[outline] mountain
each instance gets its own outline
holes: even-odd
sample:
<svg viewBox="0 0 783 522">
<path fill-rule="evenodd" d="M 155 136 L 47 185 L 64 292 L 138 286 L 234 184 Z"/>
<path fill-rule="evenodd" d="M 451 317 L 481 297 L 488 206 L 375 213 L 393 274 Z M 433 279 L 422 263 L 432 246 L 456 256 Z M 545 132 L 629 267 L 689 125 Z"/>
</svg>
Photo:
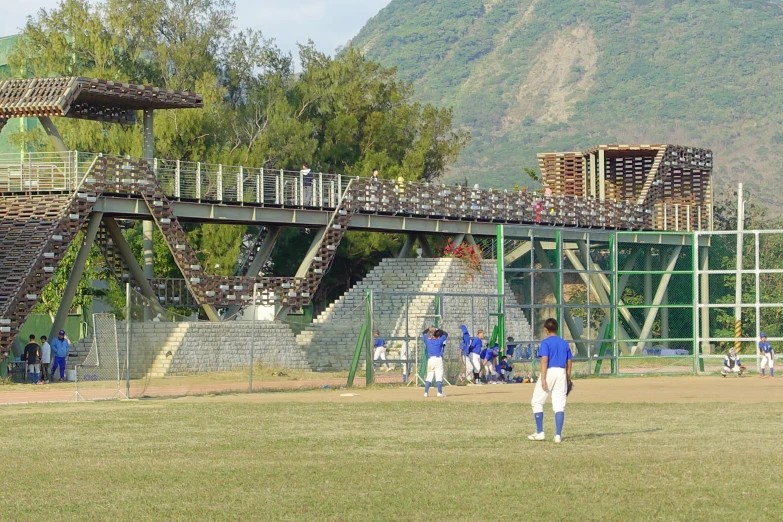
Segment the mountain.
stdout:
<svg viewBox="0 0 783 522">
<path fill-rule="evenodd" d="M 753 194 L 778 206 L 774 193 L 781 188 L 783 169 L 783 13 L 780 3 L 747 0 L 395 0 L 371 19 L 351 42 L 370 58 L 398 69 L 400 77 L 413 83 L 421 100 L 454 107 L 456 123 L 471 131 L 473 138 L 449 178 L 490 185 L 510 186 L 529 181 L 521 169 L 536 166 L 536 152 L 582 150 L 599 143 L 674 143 L 714 149 L 716 184 L 725 186 L 742 180 Z"/>
</svg>

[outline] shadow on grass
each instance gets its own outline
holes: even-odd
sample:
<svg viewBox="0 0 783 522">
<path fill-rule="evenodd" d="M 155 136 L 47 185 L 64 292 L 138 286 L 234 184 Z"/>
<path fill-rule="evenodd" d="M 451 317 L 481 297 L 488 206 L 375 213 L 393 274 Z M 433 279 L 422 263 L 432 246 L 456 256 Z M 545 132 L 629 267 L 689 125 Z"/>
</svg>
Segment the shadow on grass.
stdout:
<svg viewBox="0 0 783 522">
<path fill-rule="evenodd" d="M 653 433 L 658 432 L 664 430 L 661 428 L 652 428 L 652 429 L 620 432 L 594 433 L 581 435 L 569 436 L 568 439 L 572 441 L 581 440 L 586 440 L 607 437 L 630 435 L 638 434 Z"/>
</svg>

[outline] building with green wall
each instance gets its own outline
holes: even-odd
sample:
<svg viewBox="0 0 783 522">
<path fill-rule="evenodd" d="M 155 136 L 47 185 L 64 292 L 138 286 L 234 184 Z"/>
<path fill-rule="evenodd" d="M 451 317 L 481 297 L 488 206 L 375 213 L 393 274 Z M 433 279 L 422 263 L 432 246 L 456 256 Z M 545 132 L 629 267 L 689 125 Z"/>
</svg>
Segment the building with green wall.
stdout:
<svg viewBox="0 0 783 522">
<path fill-rule="evenodd" d="M 4 127 L 0 133 L 0 153 L 23 151 L 24 149 L 17 146 L 13 146 L 9 141 L 9 136 L 16 132 L 34 129 L 38 123 L 36 119 L 27 118 L 13 119 Z M 12 35 L 14 36 L 0 37 L 0 80 L 14 76 L 13 72 L 8 64 L 8 57 L 13 50 L 19 35 Z"/>
</svg>

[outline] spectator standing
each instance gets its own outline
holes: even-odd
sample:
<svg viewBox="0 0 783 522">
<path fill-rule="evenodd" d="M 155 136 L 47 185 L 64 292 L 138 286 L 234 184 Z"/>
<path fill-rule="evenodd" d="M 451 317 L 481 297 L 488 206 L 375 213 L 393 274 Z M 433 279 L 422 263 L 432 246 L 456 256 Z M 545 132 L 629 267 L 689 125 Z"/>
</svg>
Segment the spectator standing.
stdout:
<svg viewBox="0 0 783 522">
<path fill-rule="evenodd" d="M 41 377 L 43 382 L 49 382 L 49 370 L 51 362 L 51 347 L 47 340 L 47 336 L 43 335 L 40 337 L 41 341 Z"/>
<path fill-rule="evenodd" d="M 300 176 L 302 181 L 303 195 L 303 206 L 313 206 L 313 175 L 308 163 L 304 162 L 300 172 Z"/>
<path fill-rule="evenodd" d="M 27 364 L 27 372 L 30 376 L 30 384 L 38 384 L 40 375 L 40 347 L 36 342 L 36 336 L 31 334 L 29 337 L 29 341 L 24 350 L 23 357 Z"/>
<path fill-rule="evenodd" d="M 53 356 L 54 356 L 54 365 L 51 372 L 53 382 L 55 371 L 59 368 L 61 382 L 65 380 L 66 359 L 70 349 L 70 344 L 64 330 L 60 330 L 57 337 L 50 343 Z"/>
</svg>

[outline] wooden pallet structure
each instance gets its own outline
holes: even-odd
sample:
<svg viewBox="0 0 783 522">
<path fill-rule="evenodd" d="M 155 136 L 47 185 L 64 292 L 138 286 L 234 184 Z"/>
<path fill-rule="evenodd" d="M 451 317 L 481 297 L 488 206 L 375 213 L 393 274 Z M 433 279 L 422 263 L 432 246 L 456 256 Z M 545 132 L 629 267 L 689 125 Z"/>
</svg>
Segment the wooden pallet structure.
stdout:
<svg viewBox="0 0 783 522">
<path fill-rule="evenodd" d="M 643 209 L 645 216 L 642 228 L 657 230 L 707 230 L 711 228 L 713 154 L 709 149 L 663 144 L 645 144 L 641 145 L 599 145 L 580 152 L 542 153 L 537 155 L 545 186 L 549 187 L 554 195 L 584 198 L 605 202 L 626 202 L 635 204 Z"/>
</svg>

